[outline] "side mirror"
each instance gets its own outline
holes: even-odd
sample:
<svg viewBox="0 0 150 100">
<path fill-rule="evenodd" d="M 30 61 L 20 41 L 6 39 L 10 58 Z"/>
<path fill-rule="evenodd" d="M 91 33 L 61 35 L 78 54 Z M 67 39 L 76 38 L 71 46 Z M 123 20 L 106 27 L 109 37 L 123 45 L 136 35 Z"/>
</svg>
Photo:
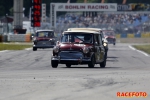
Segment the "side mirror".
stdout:
<svg viewBox="0 0 150 100">
<path fill-rule="evenodd" d="M 95 45 L 98 45 L 97 41 L 96 43 L 95 41 Z"/>
<path fill-rule="evenodd" d="M 59 45 L 60 42 L 58 41 L 57 40 L 56 45 Z"/>
</svg>

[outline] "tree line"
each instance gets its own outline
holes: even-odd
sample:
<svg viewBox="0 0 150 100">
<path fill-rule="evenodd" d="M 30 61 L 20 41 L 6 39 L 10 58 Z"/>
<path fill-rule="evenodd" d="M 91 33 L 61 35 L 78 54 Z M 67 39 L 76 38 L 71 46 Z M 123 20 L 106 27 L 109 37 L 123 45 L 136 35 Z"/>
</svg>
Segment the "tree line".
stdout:
<svg viewBox="0 0 150 100">
<path fill-rule="evenodd" d="M 10 16 L 13 16 L 13 0 L 0 0 L 0 17 L 5 16 L 6 16 L 6 14 Z M 46 3 L 47 11 L 46 9 L 47 15 L 48 16 L 49 16 L 50 10 L 50 3 L 67 3 L 68 0 L 42 0 L 42 3 Z M 27 16 L 28 18 L 29 14 L 29 10 L 31 6 L 31 0 L 23 0 L 24 4 L 24 8 L 25 8 L 24 12 L 25 16 Z M 127 0 L 126 3 L 145 3 L 150 4 L 150 0 Z M 116 3 L 121 4 L 122 2 L 122 0 L 105 0 L 105 3 Z M 77 3 L 75 2 L 79 3 L 83 3 L 85 1 L 83 0 L 70 0 L 70 3 Z M 87 3 L 99 3 L 102 1 L 100 0 L 87 0 Z"/>
</svg>

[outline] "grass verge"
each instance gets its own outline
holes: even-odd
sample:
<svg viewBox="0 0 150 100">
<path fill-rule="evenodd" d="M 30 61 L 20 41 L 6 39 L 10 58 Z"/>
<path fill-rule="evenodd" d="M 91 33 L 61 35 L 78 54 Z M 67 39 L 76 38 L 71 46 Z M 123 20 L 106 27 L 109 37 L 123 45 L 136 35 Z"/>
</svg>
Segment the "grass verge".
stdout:
<svg viewBox="0 0 150 100">
<path fill-rule="evenodd" d="M 0 51 L 3 50 L 23 50 L 23 49 L 32 47 L 32 45 L 28 45 L 20 44 L 6 44 L 0 43 Z"/>
<path fill-rule="evenodd" d="M 139 50 L 143 51 L 149 54 L 150 54 L 150 45 L 134 45 L 132 46 Z"/>
</svg>

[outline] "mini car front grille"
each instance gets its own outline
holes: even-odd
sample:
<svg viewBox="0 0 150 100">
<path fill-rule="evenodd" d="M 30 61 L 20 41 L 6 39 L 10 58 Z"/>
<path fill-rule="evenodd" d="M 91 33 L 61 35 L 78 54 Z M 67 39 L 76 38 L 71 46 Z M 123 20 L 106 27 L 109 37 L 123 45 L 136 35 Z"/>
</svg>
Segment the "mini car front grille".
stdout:
<svg viewBox="0 0 150 100">
<path fill-rule="evenodd" d="M 79 58 L 84 57 L 82 52 L 76 51 L 62 51 L 57 55 L 60 56 L 61 59 L 81 59 Z"/>
<path fill-rule="evenodd" d="M 38 40 L 37 45 L 50 45 L 53 44 L 49 41 L 39 41 Z"/>
</svg>

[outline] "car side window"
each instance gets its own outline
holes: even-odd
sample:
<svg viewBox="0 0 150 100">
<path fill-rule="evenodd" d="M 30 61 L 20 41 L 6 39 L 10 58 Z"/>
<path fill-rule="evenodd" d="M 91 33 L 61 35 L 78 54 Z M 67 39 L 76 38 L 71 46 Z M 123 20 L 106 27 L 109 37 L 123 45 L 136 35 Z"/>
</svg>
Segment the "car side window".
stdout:
<svg viewBox="0 0 150 100">
<path fill-rule="evenodd" d="M 101 31 L 100 30 L 101 37 L 104 38 L 104 33 Z"/>
<path fill-rule="evenodd" d="M 102 42 L 102 34 L 99 34 L 100 40 L 99 38 L 100 44 L 100 45 L 104 44 Z"/>
<path fill-rule="evenodd" d="M 94 35 L 95 43 L 97 42 L 97 45 L 100 45 L 99 37 L 98 34 L 96 34 Z"/>
</svg>

